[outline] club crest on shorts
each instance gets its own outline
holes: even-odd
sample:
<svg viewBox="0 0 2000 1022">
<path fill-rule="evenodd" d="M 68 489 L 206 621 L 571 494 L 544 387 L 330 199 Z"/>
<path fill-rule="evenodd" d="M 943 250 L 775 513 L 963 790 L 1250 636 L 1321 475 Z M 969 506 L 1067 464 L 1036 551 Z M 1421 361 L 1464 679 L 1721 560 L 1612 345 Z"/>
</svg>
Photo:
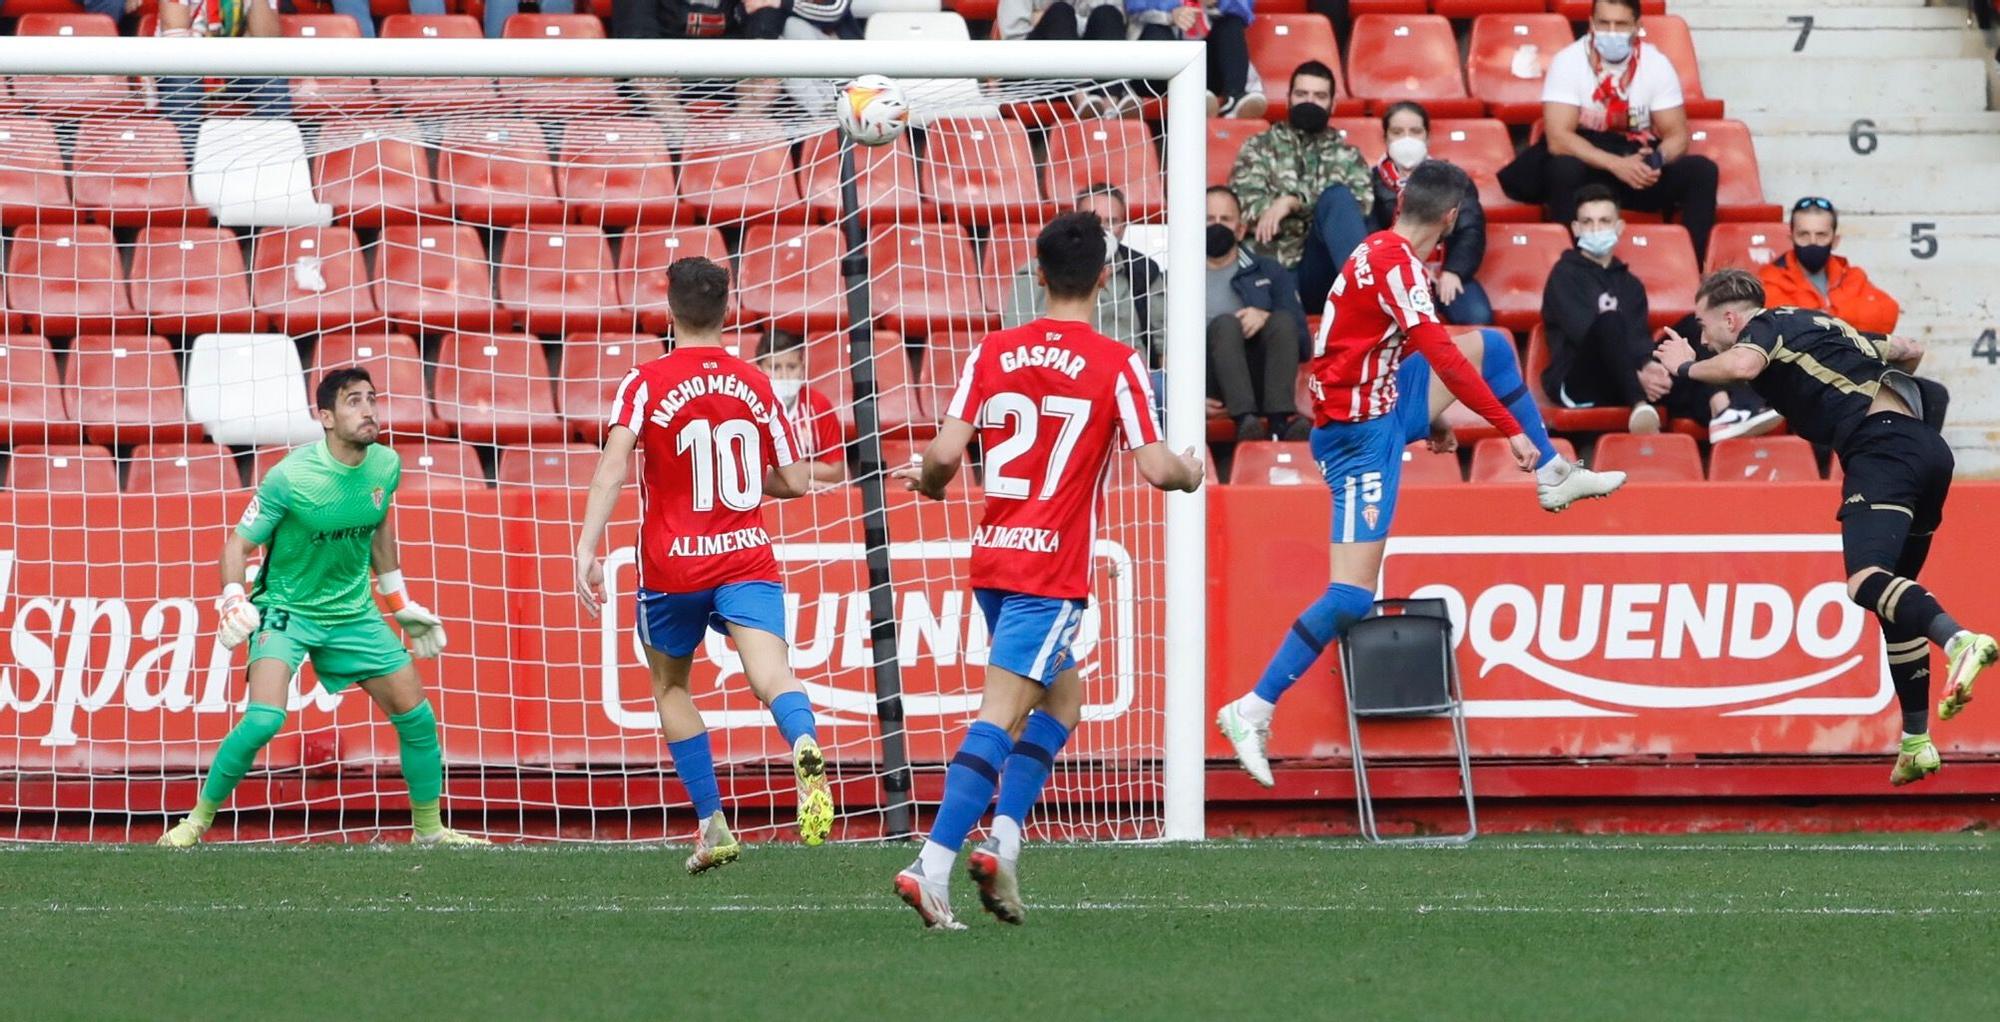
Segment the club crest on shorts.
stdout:
<svg viewBox="0 0 2000 1022">
<path fill-rule="evenodd" d="M 1371 503 L 1363 507 L 1361 514 L 1368 528 L 1372 530 L 1377 527 L 1381 512 L 1379 506 Z"/>
<path fill-rule="evenodd" d="M 371 493 L 371 501 L 374 508 L 379 510 L 384 506 L 385 490 L 381 487 L 375 487 Z"/>
</svg>

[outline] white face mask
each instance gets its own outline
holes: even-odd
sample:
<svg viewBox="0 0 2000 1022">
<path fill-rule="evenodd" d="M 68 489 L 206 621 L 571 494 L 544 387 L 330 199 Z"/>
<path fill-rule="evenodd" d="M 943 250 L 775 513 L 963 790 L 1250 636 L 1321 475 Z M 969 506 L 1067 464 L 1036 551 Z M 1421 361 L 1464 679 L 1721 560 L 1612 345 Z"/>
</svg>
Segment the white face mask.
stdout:
<svg viewBox="0 0 2000 1022">
<path fill-rule="evenodd" d="M 805 380 L 793 378 L 773 378 L 771 382 L 774 393 L 783 405 L 789 407 L 795 404 L 805 384 Z"/>
<path fill-rule="evenodd" d="M 1118 235 L 1115 231 L 1107 229 L 1106 234 L 1106 255 L 1107 263 L 1115 262 L 1117 251 L 1121 244 Z"/>
<path fill-rule="evenodd" d="M 1422 162 L 1427 157 L 1427 143 L 1425 139 L 1412 136 L 1405 136 L 1390 141 L 1387 145 L 1387 154 L 1394 165 L 1404 171 L 1409 171 Z"/>
<path fill-rule="evenodd" d="M 1593 43 L 1599 56 L 1606 62 L 1617 64 L 1622 63 L 1631 56 L 1633 45 L 1633 35 L 1621 32 L 1593 32 Z"/>
<path fill-rule="evenodd" d="M 1598 230 L 1586 231 L 1577 235 L 1577 247 L 1591 257 L 1601 259 L 1613 251 L 1620 237 L 1620 231 L 1614 227 Z"/>
</svg>

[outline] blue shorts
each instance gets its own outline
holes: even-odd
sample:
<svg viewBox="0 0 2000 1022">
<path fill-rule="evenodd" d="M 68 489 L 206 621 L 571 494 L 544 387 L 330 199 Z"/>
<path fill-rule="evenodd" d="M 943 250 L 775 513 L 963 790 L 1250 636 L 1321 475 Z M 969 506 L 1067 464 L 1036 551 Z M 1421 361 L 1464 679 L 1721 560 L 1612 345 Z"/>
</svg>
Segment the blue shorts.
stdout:
<svg viewBox="0 0 2000 1022">
<path fill-rule="evenodd" d="M 640 588 L 637 600 L 637 621 L 640 638 L 648 647 L 675 658 L 688 657 L 701 642 L 705 627 L 727 636 L 727 623 L 766 631 L 783 639 L 787 638 L 783 587 L 776 582 L 756 581 L 730 584 L 689 593 L 663 593 Z"/>
<path fill-rule="evenodd" d="M 1316 427 L 1310 437 L 1312 453 L 1332 494 L 1331 540 L 1336 543 L 1367 543 L 1385 539 L 1392 523 L 1405 446 L 1428 437 L 1430 431 L 1429 400 L 1431 370 L 1422 355 L 1406 355 L 1397 374 L 1398 405 L 1387 415 L 1360 423 L 1333 423 Z"/>
<path fill-rule="evenodd" d="M 1071 648 L 1083 618 L 1085 600 L 1048 597 L 995 589 L 974 589 L 974 595 L 985 618 L 990 635 L 989 664 L 1049 687 L 1057 676 L 1076 665 Z"/>
</svg>

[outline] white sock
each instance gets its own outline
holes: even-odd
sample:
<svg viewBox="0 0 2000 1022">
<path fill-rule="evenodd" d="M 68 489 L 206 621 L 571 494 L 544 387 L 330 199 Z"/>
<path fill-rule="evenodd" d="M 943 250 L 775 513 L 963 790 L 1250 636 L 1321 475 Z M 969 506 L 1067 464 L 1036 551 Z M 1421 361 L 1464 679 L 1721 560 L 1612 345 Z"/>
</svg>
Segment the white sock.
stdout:
<svg viewBox="0 0 2000 1022">
<path fill-rule="evenodd" d="M 990 833 L 997 843 L 1000 856 L 1010 862 L 1019 858 L 1023 835 L 1022 823 L 1009 817 L 996 816 Z"/>
<path fill-rule="evenodd" d="M 957 852 L 927 839 L 920 852 L 918 860 L 926 881 L 943 886 L 948 886 L 950 876 L 956 862 Z"/>
<path fill-rule="evenodd" d="M 1237 711 L 1243 718 L 1254 726 L 1268 726 L 1274 717 L 1275 704 L 1267 701 L 1253 691 L 1236 701 Z"/>
<path fill-rule="evenodd" d="M 1537 482 L 1543 485 L 1554 485 L 1564 480 L 1571 472 L 1573 465 L 1559 455 L 1536 469 Z"/>
<path fill-rule="evenodd" d="M 1973 635 L 1969 630 L 1961 629 L 1946 642 L 1944 649 L 1948 656 L 1953 654 L 1958 649 L 1963 648 L 1963 645 L 1971 640 Z"/>
</svg>

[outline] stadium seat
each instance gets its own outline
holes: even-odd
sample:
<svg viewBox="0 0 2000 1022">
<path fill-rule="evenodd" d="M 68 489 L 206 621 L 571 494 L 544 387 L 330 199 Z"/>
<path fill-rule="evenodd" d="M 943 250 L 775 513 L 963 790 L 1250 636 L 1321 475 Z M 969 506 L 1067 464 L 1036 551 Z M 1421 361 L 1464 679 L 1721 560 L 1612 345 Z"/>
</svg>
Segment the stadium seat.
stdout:
<svg viewBox="0 0 2000 1022">
<path fill-rule="evenodd" d="M 1137 221 L 1158 217 L 1163 207 L 1163 178 L 1150 130 L 1144 121 L 1125 119 L 1105 119 L 1062 123 L 1050 131 L 1045 172 L 1049 195 L 1059 205 L 1067 206 L 1078 192 L 1095 183 L 1108 183 L 1119 188 L 1125 198 L 1130 219 Z"/>
<path fill-rule="evenodd" d="M 1358 149 L 1371 168 L 1379 164 L 1386 156 L 1386 138 L 1380 119 L 1376 117 L 1335 117 L 1328 122 L 1330 129 L 1336 131 L 1344 141 Z"/>
<path fill-rule="evenodd" d="M 1782 435 L 1728 440 L 1714 445 L 1711 452 L 1709 479 L 1716 482 L 1818 482 L 1821 478 L 1817 461 L 1811 444 L 1799 436 Z"/>
<path fill-rule="evenodd" d="M 274 328 L 288 334 L 309 334 L 347 327 L 355 322 L 376 318 L 377 310 L 359 243 L 353 230 L 345 227 L 307 227 L 266 230 L 257 236 L 253 248 L 251 291 L 255 307 Z"/>
<path fill-rule="evenodd" d="M 0 226 L 11 228 L 47 220 L 70 219 L 71 200 L 68 171 L 52 125 L 37 119 L 22 117 L 0 117 L 0 150 L 7 154 L 4 166 L 0 166 Z"/>
<path fill-rule="evenodd" d="M 140 232 L 134 246 L 130 285 L 135 311 L 146 318 L 152 332 L 180 335 L 214 332 L 240 333 L 255 330 L 259 322 L 251 301 L 248 276 L 241 246 L 233 232 L 225 228 L 151 227 Z"/>
<path fill-rule="evenodd" d="M 977 335 L 956 333 L 939 333 L 927 338 L 924 365 L 920 374 L 921 381 L 930 390 L 929 405 L 939 417 L 944 413 L 973 347 L 979 339 Z"/>
<path fill-rule="evenodd" d="M 498 86 L 518 101 L 524 113 L 537 119 L 549 120 L 572 116 L 603 115 L 620 112 L 624 104 L 613 79 L 590 77 L 561 77 L 557 78 L 501 79 Z M 503 28 L 503 39 L 605 39 L 605 24 L 592 14 L 515 14 L 507 19 Z"/>
<path fill-rule="evenodd" d="M 385 226 L 375 253 L 378 307 L 394 323 L 416 325 L 439 331 L 488 329 L 501 318 L 493 300 L 486 254 L 472 225 Z"/>
<path fill-rule="evenodd" d="M 1515 151 L 1507 127 L 1497 119 L 1433 119 L 1428 141 L 1429 156 L 1456 164 L 1471 176 L 1478 188 L 1483 210 L 1488 220 L 1495 222 L 1532 222 L 1541 219 L 1541 208 L 1515 202 L 1504 194 L 1497 180 L 1497 173 L 1515 158 Z"/>
<path fill-rule="evenodd" d="M 530 442 L 561 442 L 564 427 L 556 409 L 548 362 L 540 341 L 529 334 L 456 333 L 445 335 L 433 386 L 438 417 L 464 442 L 510 444 Z"/>
<path fill-rule="evenodd" d="M 186 418 L 204 426 L 213 442 L 246 446 L 306 443 L 322 435 L 306 391 L 303 370 L 295 343 L 285 334 L 211 334 L 195 337 L 187 360 Z"/>
<path fill-rule="evenodd" d="M 108 449 L 97 445 L 57 445 L 53 446 L 27 446 L 16 449 L 10 459 L 7 484 L 15 492 L 74 494 L 118 494 L 119 488 L 117 468 Z"/>
<path fill-rule="evenodd" d="M 128 470 L 126 492 L 134 494 L 167 495 L 226 493 L 242 489 L 243 481 L 233 456 L 227 448 L 216 444 L 199 443 L 195 444 L 151 444 L 138 446 L 133 452 Z"/>
<path fill-rule="evenodd" d="M 119 336 L 87 335 L 75 338 L 66 368 L 67 405 L 83 425 L 85 438 L 89 443 L 127 445 L 148 442 L 185 442 L 200 438 L 200 428 L 185 419 L 181 376 L 171 344 L 163 337 L 134 335 Z"/>
<path fill-rule="evenodd" d="M 1000 314 L 1013 286 L 1013 276 L 1020 268 L 1033 260 L 1035 239 L 1041 228 L 1040 224 L 995 224 L 987 239 L 980 246 L 979 273 L 985 292 L 986 309 L 995 316 Z"/>
<path fill-rule="evenodd" d="M 1689 153 L 1706 156 L 1718 165 L 1718 218 L 1730 221 L 1763 222 L 1784 219 L 1783 206 L 1766 202 L 1762 189 L 1759 166 L 1749 130 L 1742 122 L 1722 120 L 1690 121 Z"/>
<path fill-rule="evenodd" d="M 1355 17 L 1348 53 L 1349 87 L 1353 95 L 1367 103 L 1370 113 L 1378 114 L 1389 104 L 1403 99 L 1422 102 L 1433 118 L 1474 117 L 1484 113 L 1484 105 L 1467 94 L 1456 40 L 1448 20 L 1434 15 L 1374 15 Z"/>
<path fill-rule="evenodd" d="M 444 424 L 434 417 L 425 382 L 425 365 L 416 341 L 408 335 L 379 333 L 342 333 L 321 335 L 314 356 L 314 367 L 309 376 L 309 394 L 315 387 L 328 370 L 356 366 L 368 371 L 377 392 L 377 418 L 381 431 L 395 438 L 445 433 Z"/>
<path fill-rule="evenodd" d="M 1764 223 L 1718 223 L 1712 232 L 1704 272 L 1711 273 L 1721 268 L 1736 267 L 1754 271 L 1791 250 L 1790 227 L 1782 222 Z"/>
<path fill-rule="evenodd" d="M 1557 52 L 1570 44 L 1574 37 L 1569 23 L 1558 14 L 1524 13 L 1483 13 L 1472 24 L 1466 70 L 1471 95 L 1489 106 L 1492 116 L 1509 125 L 1530 125 L 1542 117 L 1541 91 L 1549 62 Z M 1541 3 L 1532 1 L 1528 11 L 1542 11 Z M 1440 0 L 1440 7 L 1452 0 Z"/>
<path fill-rule="evenodd" d="M 1260 11 L 1245 33 L 1253 64 L 1263 83 L 1268 102 L 1265 118 L 1274 123 L 1283 122 L 1288 112 L 1289 85 L 1292 73 L 1300 64 L 1313 60 L 1324 62 L 1335 75 L 1335 105 L 1332 113 L 1338 116 L 1354 116 L 1364 112 L 1364 104 L 1351 96 L 1343 78 L 1338 45 L 1330 22 L 1321 14 L 1265 14 Z"/>
<path fill-rule="evenodd" d="M 1544 420 L 1550 430 L 1569 433 L 1618 431 L 1627 428 L 1631 408 L 1627 407 L 1568 408 L 1554 403 L 1545 390 L 1541 379 L 1551 363 L 1551 352 L 1543 325 L 1537 322 L 1531 331 L 1524 366 L 1526 382 L 1541 409 Z"/>
<path fill-rule="evenodd" d="M 935 331 L 954 328 L 984 328 L 990 325 L 978 272 L 969 243 L 957 224 L 891 226 L 875 233 L 868 244 L 871 312 L 889 328 L 907 334 L 928 335 Z"/>
<path fill-rule="evenodd" d="M 1684 19 L 1677 15 L 1648 12 L 1642 20 L 1640 32 L 1642 40 L 1655 46 L 1673 65 L 1681 84 L 1687 116 L 1691 119 L 1714 119 L 1724 116 L 1723 100 L 1707 97 L 1702 89 L 1699 67 L 1690 31 Z"/>
<path fill-rule="evenodd" d="M 8 248 L 6 284 L 9 319 L 17 313 L 28 331 L 51 336 L 69 336 L 80 333 L 109 331 L 119 319 L 129 321 L 134 313 L 111 230 L 99 225 L 52 225 L 32 224 L 18 228 Z"/>
<path fill-rule="evenodd" d="M 836 329 L 845 325 L 847 318 L 845 287 L 839 261 L 845 248 L 840 229 L 831 225 L 808 227 L 759 225 L 748 228 L 741 245 L 738 298 L 741 317 L 751 321 L 770 320 L 773 324 L 792 331 Z"/>
<path fill-rule="evenodd" d="M 503 102 L 492 78 L 381 77 L 376 80 L 376 91 L 386 101 L 410 117 L 432 117 L 442 115 L 470 113 L 505 117 L 511 105 Z M 423 15 L 400 13 L 383 18 L 378 35 L 383 38 L 437 39 L 484 39 L 484 31 L 478 19 L 465 14 Z"/>
<path fill-rule="evenodd" d="M 893 223 L 914 224 L 929 217 L 920 201 L 918 169 L 907 133 L 885 146 L 855 146 L 857 203 L 865 223 L 872 227 Z M 841 211 L 841 135 L 838 128 L 802 140 L 799 156 L 799 187 L 815 222 L 837 222 Z"/>
<path fill-rule="evenodd" d="M 1247 441 L 1236 444 L 1230 484 L 1277 485 L 1303 485 L 1321 483 L 1321 477 L 1309 444 L 1305 442 L 1265 441 Z"/>
<path fill-rule="evenodd" d="M 1632 482 L 1698 482 L 1704 479 L 1697 443 L 1692 437 L 1679 433 L 1666 432 L 1652 435 L 1640 435 L 1625 433 L 1608 433 L 1598 438 L 1593 467 L 1601 471 L 1625 471 Z"/>
<path fill-rule="evenodd" d="M 558 192 L 562 196 L 566 220 L 602 227 L 673 223 L 677 213 L 676 185 L 673 162 L 657 121 L 634 117 L 573 119 L 565 124 L 556 172 Z"/>
<path fill-rule="evenodd" d="M 75 443 L 80 439 L 80 428 L 67 408 L 65 394 L 48 340 L 38 335 L 11 334 L 0 337 L 0 446 L 15 446 L 24 444 Z"/>
<path fill-rule="evenodd" d="M 418 125 L 409 119 L 341 124 L 320 139 L 324 152 L 313 159 L 313 177 L 319 199 L 331 205 L 340 222 L 359 227 L 414 223 L 423 218 L 444 213 L 430 175 Z"/>
<path fill-rule="evenodd" d="M 800 201 L 789 148 L 784 142 L 784 130 L 770 122 L 742 120 L 711 124 L 690 131 L 691 139 L 684 145 L 680 176 L 681 200 L 697 222 L 715 226 L 741 221 L 765 221 L 776 219 L 793 222 L 805 219 L 805 207 Z"/>
<path fill-rule="evenodd" d="M 616 277 L 619 306 L 637 314 L 640 329 L 654 333 L 665 333 L 672 322 L 667 302 L 666 267 L 679 259 L 700 256 L 728 265 L 729 255 L 720 232 L 712 227 L 689 227 L 627 231 L 620 244 Z M 732 288 L 730 301 L 733 314 L 740 300 L 740 288 Z"/>
<path fill-rule="evenodd" d="M 316 13 L 312 14 L 280 14 L 281 36 L 288 38 L 361 38 L 358 22 L 347 14 Z"/>
<path fill-rule="evenodd" d="M 211 211 L 216 221 L 224 226 L 309 226 L 327 223 L 333 209 L 315 199 L 303 132 L 296 122 L 282 118 L 228 116 L 208 118 L 200 122 L 190 178 L 193 201 Z"/>
<path fill-rule="evenodd" d="M 1676 224 L 1649 224 L 1627 223 L 1614 254 L 1625 262 L 1646 288 L 1649 308 L 1649 322 L 1654 329 L 1673 324 L 1694 311 L 1695 292 L 1700 282 L 1700 270 L 1686 229 Z"/>
<path fill-rule="evenodd" d="M 121 75 L 15 75 L 7 83 L 9 111 L 57 121 L 72 121 L 82 118 L 137 115 L 144 112 L 143 97 L 129 78 Z"/>
<path fill-rule="evenodd" d="M 469 444 L 435 439 L 420 442 L 396 444 L 395 449 L 402 463 L 402 472 L 398 495 L 489 489 L 492 485 L 475 449 Z"/>
<path fill-rule="evenodd" d="M 601 230 L 590 226 L 536 223 L 507 232 L 500 252 L 498 270 L 498 297 L 507 314 L 532 333 L 555 334 L 581 330 L 631 329 L 631 313 L 621 315 L 610 248 Z"/>
<path fill-rule="evenodd" d="M 878 426 L 884 436 L 906 436 L 920 440 L 934 433 L 936 417 L 930 409 L 928 388 L 919 384 L 910 361 L 912 352 L 896 332 L 878 329 L 873 335 L 874 355 L 872 365 L 877 395 Z M 857 437 L 852 396 L 850 346 L 848 337 L 838 332 L 810 338 L 807 347 L 807 366 L 812 385 L 828 395 L 847 438 Z M 830 375 L 825 369 L 826 365 L 837 367 Z"/>
<path fill-rule="evenodd" d="M 1589 20 L 1594 0 L 1550 0 L 1552 10 L 1572 22 L 1585 22 Z M 1648 19 L 1666 13 L 1666 0 L 1642 0 L 1642 15 Z"/>
<path fill-rule="evenodd" d="M 1497 324 L 1517 332 L 1525 331 L 1536 325 L 1541 316 L 1541 296 L 1551 269 L 1562 253 L 1573 246 L 1567 227 L 1550 224 L 1489 224 L 1487 230 L 1487 251 L 1478 278 L 1488 293 Z"/>
<path fill-rule="evenodd" d="M 486 226 L 508 227 L 531 221 L 555 222 L 563 216 L 562 202 L 557 198 L 552 161 L 544 134 L 536 121 L 515 120 L 448 123 L 438 143 L 438 195 L 455 219 Z"/>
<path fill-rule="evenodd" d="M 1522 472 L 1513 457 L 1507 441 L 1497 436 L 1479 440 L 1473 448 L 1470 481 L 1474 483 L 1509 483 L 1532 484 L 1536 481 L 1534 474 Z M 1566 438 L 1557 437 L 1550 440 L 1559 455 L 1573 462 L 1577 459 L 1574 445 Z M 1412 450 L 1420 449 L 1413 445 Z"/>
<path fill-rule="evenodd" d="M 26 37 L 56 36 L 61 37 L 117 37 L 119 33 L 116 21 L 107 15 L 90 13 L 30 12 L 22 14 L 16 22 L 14 35 Z"/>
<path fill-rule="evenodd" d="M 1208 120 L 1207 169 L 1207 185 L 1228 185 L 1238 152 L 1248 139 L 1267 130 L 1267 121 L 1226 118 L 1213 118 Z"/>
<path fill-rule="evenodd" d="M 618 385 L 632 368 L 665 354 L 665 349 L 659 337 L 649 334 L 570 335 L 563 347 L 557 400 L 571 438 L 592 443 L 600 442 L 608 426 Z"/>
<path fill-rule="evenodd" d="M 1050 205 L 1043 199 L 1026 129 L 1013 120 L 952 118 L 935 121 L 927 132 L 926 154 L 920 170 L 924 195 L 945 220 L 982 225 L 1000 222 L 1039 222 L 1046 217 Z"/>
<path fill-rule="evenodd" d="M 73 191 L 77 206 L 93 222 L 115 227 L 207 223 L 207 211 L 196 207 L 190 189 L 182 138 L 170 121 L 160 117 L 88 118 L 78 126 L 73 159 Z"/>
<path fill-rule="evenodd" d="M 1445 485 L 1463 482 L 1457 454 L 1437 454 L 1430 451 L 1426 443 L 1420 441 L 1406 446 L 1403 455 L 1401 481 L 1402 485 Z"/>
<path fill-rule="evenodd" d="M 1432 12 L 1453 20 L 1476 19 L 1486 16 L 1508 14 L 1532 14 L 1546 11 L 1547 7 L 1545 0 L 1432 0 Z"/>
<path fill-rule="evenodd" d="M 1426 14 L 1426 0 L 1348 0 L 1348 11 L 1353 17 L 1367 14 L 1390 15 Z"/>
<path fill-rule="evenodd" d="M 498 481 L 501 486 L 523 486 L 538 489 L 587 489 L 600 458 L 600 450 L 596 445 L 575 443 L 559 443 L 527 446 L 511 446 L 500 449 L 498 463 Z"/>
</svg>

